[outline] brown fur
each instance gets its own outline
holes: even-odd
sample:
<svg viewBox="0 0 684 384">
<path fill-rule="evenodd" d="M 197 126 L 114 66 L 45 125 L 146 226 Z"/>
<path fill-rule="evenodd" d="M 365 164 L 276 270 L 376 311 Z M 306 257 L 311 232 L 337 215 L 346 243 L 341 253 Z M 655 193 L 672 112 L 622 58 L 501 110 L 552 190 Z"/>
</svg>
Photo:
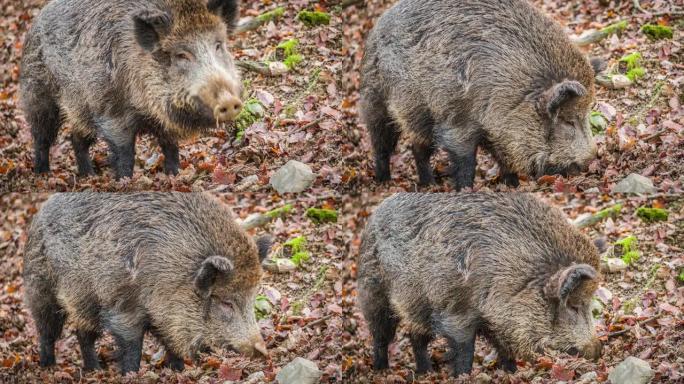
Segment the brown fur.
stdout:
<svg viewBox="0 0 684 384">
<path fill-rule="evenodd" d="M 261 240 L 259 247 L 233 220 L 229 209 L 211 196 L 200 194 L 152 193 L 124 194 L 76 193 L 53 195 L 43 206 L 31 225 L 25 257 L 26 302 L 36 322 L 41 340 L 41 365 L 54 364 L 54 341 L 59 337 L 65 318 L 69 318 L 79 334 L 87 335 L 81 347 L 87 369 L 97 368 L 97 358 L 90 351 L 98 335 L 104 330 L 112 332 L 119 347 L 121 368 L 124 372 L 138 370 L 143 333 L 148 330 L 168 348 L 177 369 L 182 356 L 193 355 L 202 348 L 230 346 L 249 355 L 264 348 L 254 316 L 253 306 L 262 272 L 260 262 L 268 251 Z"/>
<path fill-rule="evenodd" d="M 454 355 L 453 370 L 456 375 L 471 371 L 475 334 L 483 334 L 494 344 L 499 353 L 500 362 L 506 369 L 515 370 L 515 357 L 530 358 L 547 348 L 580 353 L 596 359 L 600 352 L 600 344 L 594 337 L 594 327 L 589 307 L 592 295 L 597 286 L 599 255 L 591 241 L 571 226 L 559 211 L 544 204 L 531 195 L 478 193 L 474 194 L 398 194 L 384 201 L 374 212 L 364 232 L 359 263 L 359 301 L 374 339 L 375 368 L 388 368 L 387 349 L 400 319 L 407 323 L 419 371 L 431 369 L 427 343 L 436 335 L 446 336 Z"/>
</svg>

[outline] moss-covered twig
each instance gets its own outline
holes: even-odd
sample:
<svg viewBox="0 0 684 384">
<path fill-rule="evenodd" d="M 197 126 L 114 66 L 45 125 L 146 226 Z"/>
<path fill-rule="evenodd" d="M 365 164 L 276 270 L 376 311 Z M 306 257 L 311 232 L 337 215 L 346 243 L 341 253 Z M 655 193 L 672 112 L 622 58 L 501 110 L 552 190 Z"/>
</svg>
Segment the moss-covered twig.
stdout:
<svg viewBox="0 0 684 384">
<path fill-rule="evenodd" d="M 267 76 L 272 76 L 274 75 L 271 70 L 269 66 L 265 63 L 252 61 L 239 60 L 241 61 L 236 61 L 236 66 L 243 69 L 261 74 Z"/>
<path fill-rule="evenodd" d="M 236 29 L 236 33 L 240 33 L 257 29 L 262 25 L 271 21 L 277 20 L 284 15 L 285 10 L 283 7 L 279 7 L 264 13 L 245 22 L 238 25 Z"/>
<path fill-rule="evenodd" d="M 572 39 L 573 43 L 578 46 L 584 46 L 599 42 L 608 37 L 614 34 L 620 34 L 627 28 L 628 24 L 627 20 L 623 20 L 616 23 L 614 23 L 603 28 L 578 38 Z"/>
<path fill-rule="evenodd" d="M 293 207 L 290 203 L 282 207 L 272 210 L 262 214 L 255 214 L 248 217 L 242 222 L 241 227 L 246 230 L 247 230 L 263 226 L 269 223 L 274 219 L 279 217 L 284 218 L 292 211 Z"/>
<path fill-rule="evenodd" d="M 604 209 L 590 216 L 578 220 L 573 223 L 577 228 L 582 228 L 594 225 L 609 217 L 615 217 L 621 212 L 622 208 L 622 204 L 617 204 L 609 208 Z"/>
</svg>

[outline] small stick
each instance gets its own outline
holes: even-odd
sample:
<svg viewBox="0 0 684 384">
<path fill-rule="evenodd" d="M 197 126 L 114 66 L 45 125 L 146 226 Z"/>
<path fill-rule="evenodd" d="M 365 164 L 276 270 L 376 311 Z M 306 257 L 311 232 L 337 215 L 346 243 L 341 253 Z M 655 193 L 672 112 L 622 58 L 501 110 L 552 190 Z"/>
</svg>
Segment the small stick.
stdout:
<svg viewBox="0 0 684 384">
<path fill-rule="evenodd" d="M 302 329 L 306 329 L 325 322 L 327 320 L 333 317 L 331 316 L 333 315 L 326 315 L 303 326 Z"/>
<path fill-rule="evenodd" d="M 607 337 L 615 337 L 624 334 L 628 332 L 634 328 L 634 326 L 628 326 L 623 329 L 619 331 L 612 332 L 607 334 Z M 663 315 L 662 314 L 658 314 L 658 315 L 653 316 L 644 320 L 637 322 L 638 325 L 641 326 L 659 318 Z"/>
</svg>

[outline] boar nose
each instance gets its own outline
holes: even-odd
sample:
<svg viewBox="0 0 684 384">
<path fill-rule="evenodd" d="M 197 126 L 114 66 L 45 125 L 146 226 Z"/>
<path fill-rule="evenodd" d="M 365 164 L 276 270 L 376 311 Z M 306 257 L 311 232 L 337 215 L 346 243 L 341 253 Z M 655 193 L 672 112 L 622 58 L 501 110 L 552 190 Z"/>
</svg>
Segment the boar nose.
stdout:
<svg viewBox="0 0 684 384">
<path fill-rule="evenodd" d="M 216 104 L 214 107 L 214 116 L 217 121 L 222 122 L 228 122 L 234 120 L 240 112 L 242 108 L 242 102 L 236 97 L 227 92 L 217 97 Z"/>
<path fill-rule="evenodd" d="M 268 358 L 269 356 L 268 350 L 267 350 L 265 342 L 262 340 L 254 344 L 253 347 L 254 350 L 253 355 L 256 355 L 255 356 L 259 354 L 263 356 L 264 357 Z"/>
<path fill-rule="evenodd" d="M 599 339 L 594 339 L 582 348 L 581 353 L 582 357 L 595 361 L 597 361 L 601 355 L 602 349 L 602 345 Z"/>
</svg>

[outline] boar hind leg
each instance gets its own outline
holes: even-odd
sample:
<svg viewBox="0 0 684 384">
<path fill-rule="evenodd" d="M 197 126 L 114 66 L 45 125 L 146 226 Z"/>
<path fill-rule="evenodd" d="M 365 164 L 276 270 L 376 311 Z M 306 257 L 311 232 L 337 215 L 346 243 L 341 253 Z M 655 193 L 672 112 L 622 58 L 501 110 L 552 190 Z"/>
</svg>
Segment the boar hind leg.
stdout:
<svg viewBox="0 0 684 384">
<path fill-rule="evenodd" d="M 83 361 L 85 371 L 90 371 L 100 369 L 98 358 L 95 346 L 95 342 L 99 336 L 98 332 L 83 330 L 79 330 L 77 333 L 77 337 L 79 344 Z"/>
<path fill-rule="evenodd" d="M 399 322 L 398 318 L 392 309 L 383 285 L 374 278 L 369 278 L 362 282 L 363 287 L 360 299 L 364 315 L 369 327 L 370 332 L 373 338 L 374 360 L 373 368 L 376 370 L 381 370 L 389 368 L 389 363 L 388 348 L 395 335 L 397 326 Z"/>
<path fill-rule="evenodd" d="M 471 372 L 474 358 L 475 346 L 475 338 L 476 334 L 474 331 L 466 330 L 460 330 L 450 335 L 446 335 L 451 354 L 452 354 L 452 372 L 453 376 L 458 376 L 462 374 Z"/>
<path fill-rule="evenodd" d="M 30 126 L 32 135 L 34 142 L 34 169 L 35 173 L 45 173 L 49 172 L 49 154 L 50 148 L 56 140 L 61 123 L 60 109 L 53 97 L 47 90 L 43 91 L 37 90 L 35 84 L 24 90 L 23 101 L 27 121 Z"/>
<path fill-rule="evenodd" d="M 173 175 L 177 175 L 179 166 L 179 151 L 178 144 L 176 140 L 163 135 L 158 137 L 158 141 L 162 151 L 164 155 L 164 170 L 166 174 Z"/>
<path fill-rule="evenodd" d="M 65 315 L 61 308 L 57 303 L 55 297 L 50 294 L 42 298 L 32 298 L 32 313 L 35 320 L 39 337 L 39 362 L 42 367 L 52 366 L 56 363 L 55 354 L 55 343 L 60 336 L 62 332 L 65 320 Z M 41 302 L 35 303 L 36 299 Z"/>
<path fill-rule="evenodd" d="M 362 108 L 366 124 L 370 135 L 375 157 L 375 175 L 376 181 L 381 182 L 389 181 L 391 177 L 390 170 L 390 160 L 399 140 L 400 133 L 388 112 L 385 101 L 381 96 L 371 91 L 370 94 L 364 96 L 362 100 Z"/>
<path fill-rule="evenodd" d="M 509 356 L 503 353 L 499 352 L 498 359 L 498 365 L 507 372 L 514 373 L 517 371 L 517 365 L 515 359 L 515 358 Z"/>
<path fill-rule="evenodd" d="M 432 339 L 432 335 L 426 334 L 410 333 L 410 339 L 416 362 L 416 373 L 421 374 L 432 370 L 432 365 L 430 355 L 428 349 L 429 344 Z"/>
</svg>

